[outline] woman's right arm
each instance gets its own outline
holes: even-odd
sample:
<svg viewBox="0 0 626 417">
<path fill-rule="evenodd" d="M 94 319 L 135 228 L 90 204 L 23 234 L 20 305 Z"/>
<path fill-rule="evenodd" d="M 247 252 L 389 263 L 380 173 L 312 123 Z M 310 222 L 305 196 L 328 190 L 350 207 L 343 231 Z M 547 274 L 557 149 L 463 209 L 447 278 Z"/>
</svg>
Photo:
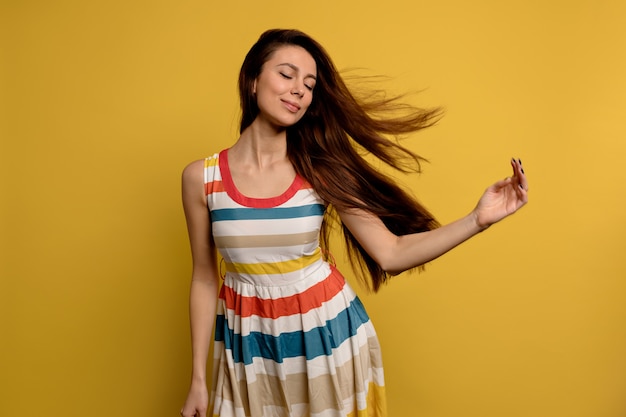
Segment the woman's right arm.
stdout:
<svg viewBox="0 0 626 417">
<path fill-rule="evenodd" d="M 196 416 L 206 417 L 209 398 L 208 394 L 206 372 L 207 359 L 216 312 L 218 281 L 216 254 L 211 232 L 210 214 L 207 205 L 204 193 L 204 180 L 203 176 L 204 164 L 203 159 L 191 163 L 184 169 L 182 179 L 182 197 L 192 255 L 193 267 L 189 304 L 192 345 L 192 376 L 190 389 L 185 403 L 180 414 L 185 417 Z"/>
</svg>

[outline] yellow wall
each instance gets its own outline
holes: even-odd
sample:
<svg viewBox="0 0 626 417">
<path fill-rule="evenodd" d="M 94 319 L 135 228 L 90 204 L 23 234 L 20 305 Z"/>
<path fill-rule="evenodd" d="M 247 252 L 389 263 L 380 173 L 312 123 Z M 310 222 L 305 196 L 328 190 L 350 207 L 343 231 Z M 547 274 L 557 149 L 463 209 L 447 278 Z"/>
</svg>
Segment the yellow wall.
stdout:
<svg viewBox="0 0 626 417">
<path fill-rule="evenodd" d="M 388 86 L 395 91 L 426 89 L 414 102 L 423 105 L 444 105 L 448 112 L 441 124 L 406 143 L 431 161 L 422 176 L 404 179 L 444 223 L 468 212 L 486 185 L 508 174 L 508 157 L 521 156 L 531 183 L 531 203 L 519 214 L 430 265 L 426 273 L 399 277 L 376 297 L 362 295 L 383 342 L 391 417 L 623 417 L 626 413 L 626 302 L 625 221 L 626 3 L 619 0 L 540 1 L 454 0 L 432 1 L 391 0 L 291 2 L 277 1 L 3 1 L 0 12 L 3 46 L 0 61 L 1 278 L 0 291 L 0 415 L 103 416 L 176 416 L 187 391 L 190 353 L 186 307 L 190 262 L 179 194 L 179 174 L 186 163 L 228 146 L 235 138 L 237 119 L 236 75 L 244 54 L 263 29 L 294 26 L 310 33 L 327 47 L 340 67 L 362 67 L 394 77 Z"/>
</svg>

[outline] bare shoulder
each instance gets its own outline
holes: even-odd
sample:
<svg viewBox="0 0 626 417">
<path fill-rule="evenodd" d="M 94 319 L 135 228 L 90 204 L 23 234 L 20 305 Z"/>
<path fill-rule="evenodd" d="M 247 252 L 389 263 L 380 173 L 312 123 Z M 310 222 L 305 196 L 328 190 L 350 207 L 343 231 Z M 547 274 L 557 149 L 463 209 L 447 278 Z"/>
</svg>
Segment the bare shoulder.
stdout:
<svg viewBox="0 0 626 417">
<path fill-rule="evenodd" d="M 189 163 L 183 170 L 183 177 L 196 174 L 200 172 L 203 172 L 204 168 L 204 159 L 199 159 L 197 160 Z"/>
<path fill-rule="evenodd" d="M 198 201 L 203 203 L 204 191 L 204 169 L 205 159 L 197 160 L 190 163 L 183 169 L 182 176 L 182 190 L 184 203 L 185 202 L 189 203 Z"/>
<path fill-rule="evenodd" d="M 201 158 L 200 160 L 196 160 L 188 164 L 183 170 L 182 176 L 183 182 L 196 181 L 203 181 L 203 176 L 205 160 Z"/>
</svg>

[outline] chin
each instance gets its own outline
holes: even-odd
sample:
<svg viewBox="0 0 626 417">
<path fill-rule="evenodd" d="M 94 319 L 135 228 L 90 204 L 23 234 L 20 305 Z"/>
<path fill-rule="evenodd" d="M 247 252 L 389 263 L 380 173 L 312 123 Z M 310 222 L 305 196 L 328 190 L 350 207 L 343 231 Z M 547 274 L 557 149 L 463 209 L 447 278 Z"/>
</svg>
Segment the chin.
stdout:
<svg viewBox="0 0 626 417">
<path fill-rule="evenodd" d="M 287 128 L 295 125 L 303 118 L 301 117 L 297 117 L 297 118 L 278 120 L 276 121 L 276 125 L 281 127 L 283 128 Z"/>
</svg>

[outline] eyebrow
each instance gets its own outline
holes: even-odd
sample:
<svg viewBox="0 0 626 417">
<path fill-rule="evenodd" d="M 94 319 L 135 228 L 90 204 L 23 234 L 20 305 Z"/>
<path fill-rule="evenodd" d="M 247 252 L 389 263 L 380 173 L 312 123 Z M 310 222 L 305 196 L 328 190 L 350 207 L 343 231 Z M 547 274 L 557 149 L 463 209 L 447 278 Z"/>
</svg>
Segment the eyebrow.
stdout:
<svg viewBox="0 0 626 417">
<path fill-rule="evenodd" d="M 277 67 L 282 66 L 287 66 L 291 68 L 296 71 L 297 71 L 301 70 L 296 65 L 289 63 L 280 63 L 282 64 L 278 64 Z M 317 79 L 315 75 L 311 74 L 308 74 L 304 77 L 307 78 L 312 78 L 315 80 Z"/>
</svg>

